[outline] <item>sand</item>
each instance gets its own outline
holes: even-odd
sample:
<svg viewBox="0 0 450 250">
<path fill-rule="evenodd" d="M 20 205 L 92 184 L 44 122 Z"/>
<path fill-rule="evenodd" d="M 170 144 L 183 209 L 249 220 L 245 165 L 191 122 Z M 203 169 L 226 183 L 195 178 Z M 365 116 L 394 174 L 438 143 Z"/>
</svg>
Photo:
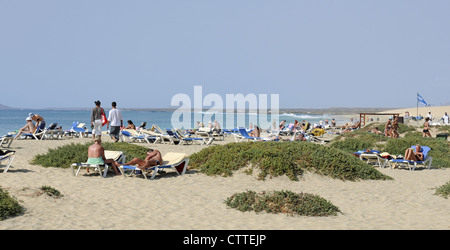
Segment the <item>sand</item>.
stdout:
<svg viewBox="0 0 450 250">
<path fill-rule="evenodd" d="M 147 180 L 143 178 L 116 176 L 110 172 L 106 179 L 95 175 L 85 175 L 84 169 L 79 176 L 74 177 L 70 169 L 46 168 L 28 164 L 34 155 L 46 152 L 51 148 L 74 142 L 83 143 L 92 140 L 87 138 L 66 138 L 58 140 L 17 140 L 12 143 L 11 149 L 16 150 L 16 157 L 8 173 L 0 173 L 0 186 L 17 198 L 26 209 L 23 215 L 0 221 L 0 229 L 35 229 L 39 230 L 68 229 L 146 229 L 157 230 L 161 229 L 206 230 L 222 229 L 226 230 L 293 229 L 450 229 L 450 200 L 434 195 L 435 188 L 444 184 L 450 180 L 450 168 L 412 171 L 404 169 L 377 168 L 395 179 L 390 181 L 342 181 L 308 173 L 298 181 L 292 181 L 285 177 L 268 178 L 264 181 L 258 180 L 256 174 L 237 173 L 231 177 L 210 177 L 191 169 L 183 176 L 178 176 L 169 170 L 153 180 Z M 223 202 L 233 194 L 249 190 L 286 190 L 316 194 L 330 201 L 343 212 L 337 216 L 323 217 L 288 216 L 284 214 L 241 212 L 227 207 Z M 176 145 L 136 143 L 165 152 L 184 152 L 190 155 L 208 146 L 202 145 Z M 58 190 L 63 194 L 62 198 L 57 199 L 44 195 L 36 195 L 40 186 L 50 186 Z M 217 141 L 213 144 L 221 144 L 233 141 L 231 136 L 222 141 Z M 111 140 L 104 137 L 105 142 Z"/>
<path fill-rule="evenodd" d="M 385 111 L 379 113 L 398 113 L 401 115 L 399 116 L 404 116 L 407 111 L 409 112 L 410 116 L 414 116 L 421 115 L 425 118 L 429 111 L 431 111 L 431 112 L 433 119 L 438 119 L 442 118 L 445 112 L 450 115 L 450 106 L 442 106 L 430 107 L 426 107 L 422 106 L 410 108 L 397 109 Z"/>
</svg>

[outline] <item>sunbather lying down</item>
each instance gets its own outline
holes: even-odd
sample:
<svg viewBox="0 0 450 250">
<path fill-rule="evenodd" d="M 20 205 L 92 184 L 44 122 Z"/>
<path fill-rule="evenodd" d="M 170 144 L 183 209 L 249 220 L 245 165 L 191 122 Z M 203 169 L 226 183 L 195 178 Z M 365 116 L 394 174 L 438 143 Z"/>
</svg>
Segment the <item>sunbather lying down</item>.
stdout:
<svg viewBox="0 0 450 250">
<path fill-rule="evenodd" d="M 138 165 L 138 169 L 144 170 L 153 166 L 155 166 L 160 165 L 163 161 L 161 154 L 158 150 L 154 150 L 150 149 L 146 152 L 147 156 L 144 160 L 137 158 L 135 158 L 130 161 L 123 164 L 116 162 L 117 165 Z"/>
</svg>

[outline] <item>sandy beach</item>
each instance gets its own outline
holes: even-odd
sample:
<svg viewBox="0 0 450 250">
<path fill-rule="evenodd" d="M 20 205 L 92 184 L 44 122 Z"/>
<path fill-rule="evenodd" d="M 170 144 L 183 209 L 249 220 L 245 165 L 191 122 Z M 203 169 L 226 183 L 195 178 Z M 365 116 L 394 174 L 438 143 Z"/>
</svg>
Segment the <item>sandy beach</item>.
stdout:
<svg viewBox="0 0 450 250">
<path fill-rule="evenodd" d="M 85 175 L 84 169 L 79 176 L 74 177 L 69 169 L 47 168 L 28 164 L 35 154 L 47 153 L 48 149 L 75 142 L 86 143 L 92 138 L 64 138 L 57 140 L 15 140 L 10 147 L 16 151 L 15 159 L 8 173 L 0 173 L 0 186 L 18 199 L 25 208 L 25 214 L 0 221 L 0 229 L 35 229 L 39 230 L 68 229 L 144 229 L 223 230 L 241 229 L 245 230 L 274 229 L 421 229 L 450 229 L 450 200 L 434 195 L 434 188 L 444 184 L 450 180 L 450 168 L 412 171 L 402 169 L 378 168 L 381 172 L 395 178 L 390 181 L 342 181 L 308 173 L 298 181 L 291 181 L 286 176 L 268 179 L 263 181 L 257 179 L 256 175 L 237 173 L 230 177 L 210 177 L 191 169 L 183 176 L 178 176 L 170 170 L 153 180 L 136 177 L 127 178 L 109 173 L 106 179 L 95 175 Z M 227 207 L 223 202 L 233 194 L 248 190 L 260 191 L 267 190 L 286 190 L 316 194 L 328 200 L 341 209 L 342 214 L 324 218 L 248 212 L 243 213 Z M 163 153 L 170 152 L 184 152 L 189 155 L 206 147 L 205 145 L 177 145 L 136 143 L 143 146 L 159 150 Z M 53 187 L 63 194 L 62 198 L 57 199 L 42 195 L 36 195 L 37 190 L 43 185 Z M 227 136 L 224 141 L 214 141 L 216 145 L 234 141 L 233 136 Z M 111 141 L 108 137 L 104 135 L 104 141 Z"/>
</svg>

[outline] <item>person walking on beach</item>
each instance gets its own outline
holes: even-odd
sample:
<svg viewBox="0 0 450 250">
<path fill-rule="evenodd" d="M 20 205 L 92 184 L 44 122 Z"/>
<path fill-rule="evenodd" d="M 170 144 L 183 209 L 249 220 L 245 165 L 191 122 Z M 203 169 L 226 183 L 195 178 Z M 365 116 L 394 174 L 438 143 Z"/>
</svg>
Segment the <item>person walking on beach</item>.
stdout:
<svg viewBox="0 0 450 250">
<path fill-rule="evenodd" d="M 112 102 L 112 108 L 109 112 L 107 127 L 108 130 L 109 128 L 110 123 L 111 125 L 110 135 L 114 142 L 118 142 L 119 140 L 120 128 L 123 127 L 123 120 L 122 115 L 120 110 L 116 108 L 116 102 Z"/>
<path fill-rule="evenodd" d="M 116 164 L 117 166 L 124 165 L 138 165 L 138 169 L 144 170 L 153 166 L 155 166 L 160 165 L 163 161 L 161 154 L 158 150 L 149 149 L 146 154 L 147 154 L 146 158 L 144 160 L 137 158 L 135 158 L 128 162 L 123 164 L 119 164 L 117 161 Z"/>
<path fill-rule="evenodd" d="M 100 107 L 101 103 L 98 99 L 97 101 L 94 102 L 96 106 L 96 107 L 93 108 L 91 114 L 91 124 L 93 140 L 95 140 L 96 136 L 100 138 L 101 138 L 102 130 L 102 113 L 104 113 L 104 112 L 103 108 Z"/>
<path fill-rule="evenodd" d="M 430 132 L 430 127 L 429 123 L 430 119 L 431 118 L 427 117 L 425 119 L 423 131 L 423 137 L 429 136 L 431 138 L 432 136 Z"/>
<path fill-rule="evenodd" d="M 120 175 L 121 174 L 118 169 L 118 167 L 113 159 L 106 159 L 103 146 L 101 144 L 101 139 L 102 138 L 98 137 L 94 139 L 94 144 L 89 147 L 88 150 L 88 159 L 87 163 L 90 164 L 97 164 L 101 165 L 104 164 L 108 164 L 112 166 L 114 171 L 116 175 Z M 89 173 L 89 168 L 87 168 L 87 172 Z"/>
</svg>

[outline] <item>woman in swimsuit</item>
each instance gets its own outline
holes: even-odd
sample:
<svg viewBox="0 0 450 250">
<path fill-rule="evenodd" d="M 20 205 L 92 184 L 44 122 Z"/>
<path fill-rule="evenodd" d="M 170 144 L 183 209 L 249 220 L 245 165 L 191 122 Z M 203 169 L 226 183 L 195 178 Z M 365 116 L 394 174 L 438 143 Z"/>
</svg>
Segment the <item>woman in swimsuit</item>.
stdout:
<svg viewBox="0 0 450 250">
<path fill-rule="evenodd" d="M 423 161 L 423 157 L 422 148 L 421 149 L 420 145 L 415 145 L 415 149 L 414 150 L 411 148 L 406 149 L 405 154 L 405 155 L 404 159 L 412 161 Z"/>
<path fill-rule="evenodd" d="M 428 137 L 432 137 L 430 131 L 429 122 L 430 118 L 428 117 L 425 119 L 423 133 L 423 137 L 430 136 Z"/>
<path fill-rule="evenodd" d="M 385 136 L 388 137 L 392 137 L 392 133 L 391 128 L 392 130 L 392 125 L 391 123 L 392 117 L 389 117 L 389 119 L 386 124 L 385 127 Z"/>
</svg>

